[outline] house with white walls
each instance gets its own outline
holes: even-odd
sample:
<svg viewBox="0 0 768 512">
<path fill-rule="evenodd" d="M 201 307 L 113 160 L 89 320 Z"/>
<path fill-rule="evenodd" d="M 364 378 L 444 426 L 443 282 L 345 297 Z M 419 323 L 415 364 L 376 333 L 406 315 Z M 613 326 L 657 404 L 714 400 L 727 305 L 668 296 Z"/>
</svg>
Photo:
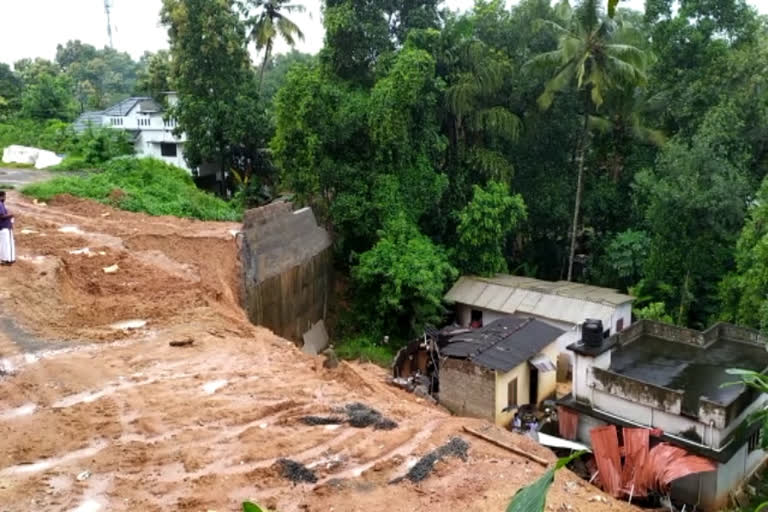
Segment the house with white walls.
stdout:
<svg viewBox="0 0 768 512">
<path fill-rule="evenodd" d="M 730 385 L 739 378 L 727 372 L 732 368 L 764 372 L 768 369 L 767 340 L 757 331 L 719 322 L 703 332 L 646 320 L 642 320 L 606 339 L 598 334 L 591 337 L 585 327 L 585 339 L 568 347 L 575 354 L 572 394 L 560 400 L 561 417 L 572 416 L 575 422 L 569 436 L 591 445 L 593 430 L 606 425 L 651 429 L 651 443 L 668 443 L 710 461 L 715 470 L 686 476 L 672 483 L 671 496 L 683 503 L 694 505 L 696 510 L 715 511 L 728 504 L 730 497 L 766 460 L 766 453 L 761 447 L 761 424 L 750 420 L 752 414 L 766 406 L 768 396 L 741 384 Z"/>
<path fill-rule="evenodd" d="M 470 276 L 462 276 L 444 297 L 445 301 L 455 306 L 457 323 L 465 327 L 480 327 L 503 317 L 518 314 L 537 319 L 564 331 L 557 341 L 559 357 L 558 366 L 572 366 L 573 356 L 567 347 L 581 339 L 581 326 L 586 319 L 598 319 L 607 327 L 608 335 L 622 330 L 632 322 L 632 303 L 634 298 L 611 289 L 565 281 L 552 282 L 526 277 L 500 274 L 489 278 Z"/>
<path fill-rule="evenodd" d="M 83 132 L 88 125 L 109 127 L 124 130 L 132 135 L 137 156 L 154 157 L 186 170 L 196 177 L 207 175 L 211 172 L 211 166 L 203 166 L 198 169 L 191 169 L 184 158 L 184 147 L 187 139 L 185 134 L 175 134 L 176 121 L 167 117 L 162 106 L 150 97 L 129 97 L 103 111 L 84 112 L 74 123 L 74 127 L 77 132 Z M 171 106 L 176 102 L 176 94 L 167 93 L 166 100 Z"/>
</svg>

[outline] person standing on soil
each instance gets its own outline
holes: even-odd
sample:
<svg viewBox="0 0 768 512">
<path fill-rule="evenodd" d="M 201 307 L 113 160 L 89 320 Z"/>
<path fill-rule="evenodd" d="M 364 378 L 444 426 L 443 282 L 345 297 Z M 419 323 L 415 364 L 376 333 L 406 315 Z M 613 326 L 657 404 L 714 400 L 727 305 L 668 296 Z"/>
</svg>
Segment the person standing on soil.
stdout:
<svg viewBox="0 0 768 512">
<path fill-rule="evenodd" d="M 13 233 L 13 214 L 8 213 L 5 204 L 6 192 L 0 189 L 0 264 L 5 265 L 10 265 L 14 263 L 16 258 L 16 254 Z"/>
</svg>

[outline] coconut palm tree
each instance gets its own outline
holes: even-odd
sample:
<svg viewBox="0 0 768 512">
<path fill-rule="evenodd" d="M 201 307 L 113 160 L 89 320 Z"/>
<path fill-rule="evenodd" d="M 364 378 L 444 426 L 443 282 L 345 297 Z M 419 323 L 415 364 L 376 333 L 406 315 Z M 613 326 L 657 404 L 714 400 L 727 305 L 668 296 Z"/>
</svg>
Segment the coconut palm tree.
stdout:
<svg viewBox="0 0 768 512">
<path fill-rule="evenodd" d="M 613 89 L 630 89 L 645 82 L 646 54 L 634 45 L 625 43 L 629 28 L 616 19 L 603 15 L 596 0 L 585 0 L 575 9 L 571 8 L 567 0 L 563 0 L 556 8 L 562 23 L 545 20 L 540 21 L 542 26 L 547 27 L 558 37 L 558 46 L 556 50 L 540 54 L 529 61 L 529 65 L 543 66 L 553 70 L 553 77 L 546 83 L 544 91 L 537 100 L 541 109 L 549 109 L 556 95 L 574 83 L 576 92 L 583 98 L 583 124 L 576 151 L 576 161 L 578 166 L 576 195 L 571 233 L 568 272 L 568 281 L 572 280 L 578 222 L 582 196 L 585 155 L 589 145 L 590 119 L 594 119 L 593 110 L 599 110 L 607 93 Z"/>
<path fill-rule="evenodd" d="M 246 21 L 249 32 L 248 36 L 255 44 L 258 51 L 264 51 L 263 61 L 261 66 L 259 82 L 259 91 L 261 91 L 265 69 L 271 55 L 276 39 L 280 37 L 293 47 L 297 40 L 304 40 L 304 35 L 299 26 L 288 18 L 286 14 L 305 12 L 304 6 L 290 2 L 290 0 L 242 0 L 238 2 Z"/>
</svg>

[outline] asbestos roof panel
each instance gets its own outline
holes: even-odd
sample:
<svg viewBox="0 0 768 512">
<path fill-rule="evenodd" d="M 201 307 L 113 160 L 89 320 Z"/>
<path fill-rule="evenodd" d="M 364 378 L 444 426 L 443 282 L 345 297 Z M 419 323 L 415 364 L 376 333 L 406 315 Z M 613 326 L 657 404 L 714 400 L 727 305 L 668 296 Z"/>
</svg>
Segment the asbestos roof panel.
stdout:
<svg viewBox="0 0 768 512">
<path fill-rule="evenodd" d="M 491 278 L 468 277 L 468 279 L 475 279 L 512 288 L 524 289 L 546 294 L 565 296 L 570 298 L 617 305 L 635 300 L 629 295 L 619 293 L 618 290 L 579 283 L 564 281 L 547 281 L 526 277 L 499 274 Z"/>
<path fill-rule="evenodd" d="M 509 288 L 493 284 L 487 284 L 477 300 L 477 305 L 485 309 L 497 310 L 505 303 L 511 292 Z"/>
<path fill-rule="evenodd" d="M 513 315 L 495 321 L 482 328 L 463 335 L 456 336 L 440 351 L 443 355 L 466 358 L 481 366 L 498 371 L 506 372 L 527 361 L 538 354 L 546 347 L 557 340 L 564 331 L 541 321 L 528 317 Z"/>
<path fill-rule="evenodd" d="M 448 292 L 444 298 L 446 301 L 474 305 L 480 295 L 487 285 L 486 283 L 465 277 L 461 277 Z"/>
</svg>

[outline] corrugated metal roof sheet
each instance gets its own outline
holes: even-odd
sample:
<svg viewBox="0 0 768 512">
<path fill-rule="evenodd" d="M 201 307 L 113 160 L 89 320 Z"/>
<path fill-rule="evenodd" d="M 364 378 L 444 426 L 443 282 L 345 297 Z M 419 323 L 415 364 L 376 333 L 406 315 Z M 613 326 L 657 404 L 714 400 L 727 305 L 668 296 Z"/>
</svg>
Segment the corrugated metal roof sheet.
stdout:
<svg viewBox="0 0 768 512">
<path fill-rule="evenodd" d="M 577 283 L 561 281 L 555 282 L 543 281 L 531 278 L 506 275 L 499 275 L 492 278 L 464 276 L 459 279 L 444 297 L 446 301 L 466 304 L 474 307 L 512 314 L 517 312 L 575 324 L 579 324 L 587 318 L 609 319 L 616 306 L 633 301 L 633 297 L 619 293 L 615 290 Z"/>
<path fill-rule="evenodd" d="M 441 349 L 441 354 L 448 356 L 466 358 L 489 369 L 506 372 L 536 356 L 547 346 L 556 341 L 564 331 L 541 321 L 528 317 L 513 315 L 495 321 L 480 329 L 453 337 L 450 343 Z"/>
</svg>

